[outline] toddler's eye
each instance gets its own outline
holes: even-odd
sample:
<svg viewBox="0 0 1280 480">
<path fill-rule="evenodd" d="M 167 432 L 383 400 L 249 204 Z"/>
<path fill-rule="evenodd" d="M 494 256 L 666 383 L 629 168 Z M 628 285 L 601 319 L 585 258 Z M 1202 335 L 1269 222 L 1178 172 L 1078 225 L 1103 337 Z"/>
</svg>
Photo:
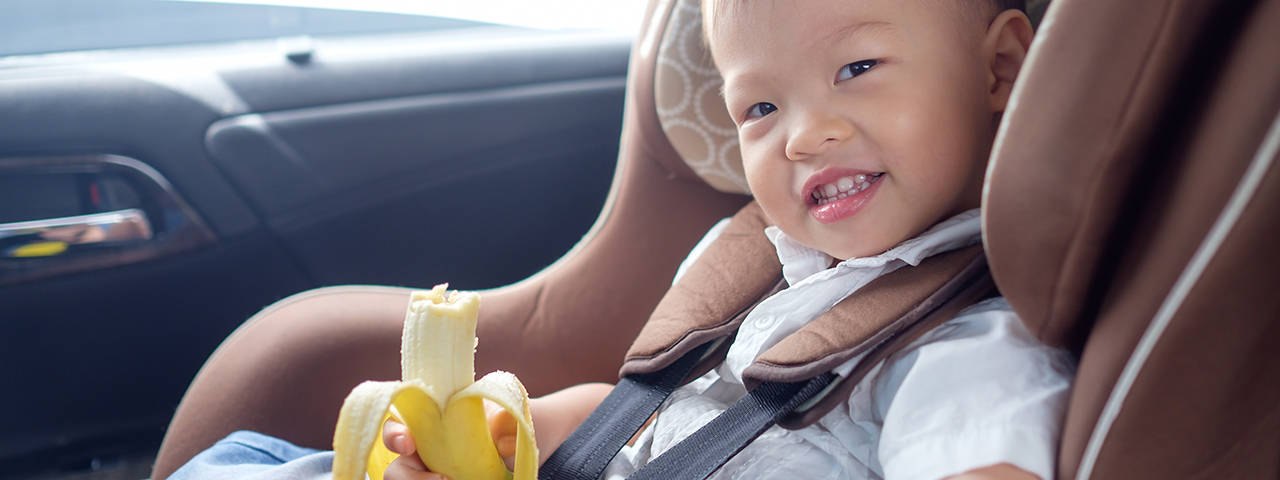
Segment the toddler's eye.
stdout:
<svg viewBox="0 0 1280 480">
<path fill-rule="evenodd" d="M 777 110 L 776 106 L 770 103 L 764 102 L 760 102 L 749 107 L 746 113 L 746 119 L 754 119 L 763 117 Z"/>
<path fill-rule="evenodd" d="M 838 71 L 836 79 L 837 82 L 850 79 L 860 75 L 868 71 L 878 63 L 876 60 L 862 60 L 845 65 Z"/>
</svg>

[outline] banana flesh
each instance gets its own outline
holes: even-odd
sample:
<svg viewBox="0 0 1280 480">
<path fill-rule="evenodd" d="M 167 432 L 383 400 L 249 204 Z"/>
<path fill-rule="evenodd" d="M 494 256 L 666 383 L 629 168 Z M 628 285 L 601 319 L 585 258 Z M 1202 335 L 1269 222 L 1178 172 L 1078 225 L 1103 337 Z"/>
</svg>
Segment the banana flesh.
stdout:
<svg viewBox="0 0 1280 480">
<path fill-rule="evenodd" d="M 447 292 L 445 284 L 428 291 L 416 291 L 411 294 L 402 340 L 402 382 L 367 381 L 357 386 L 346 399 L 340 413 L 334 439 L 333 479 L 340 480 L 381 479 L 386 468 L 398 455 L 386 449 L 381 439 L 382 426 L 387 419 L 394 419 L 406 425 L 414 438 L 418 454 L 429 469 L 455 480 L 479 480 L 496 479 L 533 480 L 537 478 L 538 459 L 527 393 L 516 377 L 510 373 L 496 371 L 475 382 L 474 363 L 475 335 L 479 296 L 470 292 Z M 514 472 L 507 469 L 491 438 L 484 406 L 485 399 L 510 412 L 518 424 Z"/>
</svg>

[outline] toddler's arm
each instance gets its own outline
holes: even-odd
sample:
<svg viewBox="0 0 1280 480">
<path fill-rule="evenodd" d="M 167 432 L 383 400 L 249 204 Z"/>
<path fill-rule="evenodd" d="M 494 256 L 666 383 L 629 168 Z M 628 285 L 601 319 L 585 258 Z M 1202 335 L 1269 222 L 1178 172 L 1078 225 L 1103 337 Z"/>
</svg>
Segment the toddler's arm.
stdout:
<svg viewBox="0 0 1280 480">
<path fill-rule="evenodd" d="M 539 453 L 539 462 L 545 461 L 589 415 L 612 389 L 612 384 L 592 383 L 573 386 L 541 397 L 530 399 L 530 406 Z M 383 440 L 388 449 L 400 455 L 388 468 L 384 476 L 385 480 L 441 480 L 443 476 L 430 472 L 415 453 L 416 449 L 407 428 L 397 422 L 387 422 L 383 430 Z M 490 430 L 498 450 L 510 468 L 515 454 L 516 438 L 516 421 L 507 411 L 497 411 L 489 415 Z"/>
</svg>

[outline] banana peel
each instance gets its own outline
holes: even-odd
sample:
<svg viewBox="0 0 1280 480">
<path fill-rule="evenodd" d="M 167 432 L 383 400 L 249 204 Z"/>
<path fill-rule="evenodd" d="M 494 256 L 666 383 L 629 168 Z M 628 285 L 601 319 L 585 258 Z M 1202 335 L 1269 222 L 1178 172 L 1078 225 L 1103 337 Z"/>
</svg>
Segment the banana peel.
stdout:
<svg viewBox="0 0 1280 480">
<path fill-rule="evenodd" d="M 407 426 L 414 440 L 419 456 L 431 471 L 443 474 L 453 480 L 485 480 L 492 479 L 537 480 L 538 456 L 526 389 L 515 376 L 507 372 L 495 371 L 476 381 L 474 371 L 475 333 L 480 296 L 470 292 L 448 292 L 445 284 L 428 291 L 416 291 L 411 294 L 402 340 L 402 380 L 397 382 L 367 381 L 357 386 L 344 401 L 335 431 L 334 444 L 333 479 L 338 480 L 382 479 L 384 471 L 398 456 L 386 448 L 381 439 L 383 424 L 391 418 Z M 507 470 L 490 434 L 485 408 L 486 399 L 516 418 L 517 432 L 514 471 Z"/>
</svg>

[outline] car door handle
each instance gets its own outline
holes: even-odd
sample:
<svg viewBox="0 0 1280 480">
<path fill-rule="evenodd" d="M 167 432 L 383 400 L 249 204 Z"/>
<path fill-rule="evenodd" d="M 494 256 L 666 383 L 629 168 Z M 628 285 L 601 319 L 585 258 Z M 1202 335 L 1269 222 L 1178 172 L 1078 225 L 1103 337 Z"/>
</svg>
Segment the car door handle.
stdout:
<svg viewBox="0 0 1280 480">
<path fill-rule="evenodd" d="M 200 216 L 159 172 L 139 160 L 112 154 L 85 154 L 81 155 L 25 157 L 0 157 L 0 230 L 0 287 L 37 281 L 66 274 L 108 269 L 180 254 L 216 243 L 217 238 Z"/>
<path fill-rule="evenodd" d="M 77 246 L 124 246 L 152 240 L 153 230 L 144 211 L 135 208 L 74 216 L 0 224 L 0 256 L 11 258 L 47 257 L 60 255 Z"/>
</svg>

